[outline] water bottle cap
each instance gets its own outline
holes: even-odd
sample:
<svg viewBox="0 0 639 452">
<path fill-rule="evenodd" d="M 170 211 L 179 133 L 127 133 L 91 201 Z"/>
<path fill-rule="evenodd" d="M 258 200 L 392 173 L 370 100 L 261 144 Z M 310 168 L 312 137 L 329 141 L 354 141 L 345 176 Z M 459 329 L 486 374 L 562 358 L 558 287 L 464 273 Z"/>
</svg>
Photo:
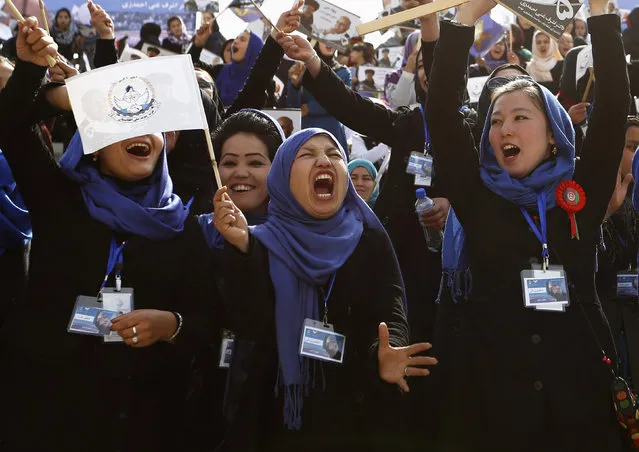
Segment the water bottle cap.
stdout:
<svg viewBox="0 0 639 452">
<path fill-rule="evenodd" d="M 420 189 L 416 189 L 416 194 L 417 198 L 424 198 L 426 197 L 426 193 L 424 188 L 418 188 Z"/>
</svg>

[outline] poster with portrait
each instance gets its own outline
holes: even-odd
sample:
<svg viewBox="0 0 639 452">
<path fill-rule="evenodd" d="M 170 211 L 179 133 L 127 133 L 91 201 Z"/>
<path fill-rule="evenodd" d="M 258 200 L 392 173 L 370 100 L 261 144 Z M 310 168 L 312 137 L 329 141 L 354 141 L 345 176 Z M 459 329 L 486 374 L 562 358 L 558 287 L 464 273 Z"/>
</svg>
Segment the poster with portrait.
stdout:
<svg viewBox="0 0 639 452">
<path fill-rule="evenodd" d="M 145 42 L 141 48 L 141 51 L 150 58 L 158 56 L 174 56 L 179 54 L 174 53 L 159 46 L 152 45 Z"/>
<path fill-rule="evenodd" d="M 149 58 L 147 54 L 144 52 L 128 46 L 126 46 L 123 51 L 119 59 L 120 62 L 124 62 L 133 60 Z"/>
<path fill-rule="evenodd" d="M 184 10 L 188 12 L 204 12 L 219 13 L 219 0 L 186 0 L 184 3 Z"/>
<path fill-rule="evenodd" d="M 403 59 L 404 53 L 404 46 L 398 46 L 394 47 L 378 47 L 378 66 L 383 67 L 400 68 Z"/>
<path fill-rule="evenodd" d="M 522 18 L 530 22 L 538 29 L 546 33 L 553 39 L 557 40 L 564 32 L 568 25 L 575 17 L 584 4 L 583 0 L 499 0 L 500 4 Z"/>
<path fill-rule="evenodd" d="M 301 109 L 266 109 L 261 111 L 276 120 L 282 128 L 287 138 L 291 135 L 301 130 L 302 128 L 302 124 Z"/>
<path fill-rule="evenodd" d="M 467 84 L 467 89 L 469 96 L 469 101 L 471 104 L 479 102 L 479 99 L 484 86 L 488 80 L 489 76 L 485 76 L 481 77 L 469 77 Z"/>
<path fill-rule="evenodd" d="M 384 89 L 385 82 L 387 75 L 394 73 L 397 70 L 393 68 L 388 68 L 368 66 L 359 66 L 357 77 L 358 79 L 358 91 L 365 92 L 382 92 Z"/>
<path fill-rule="evenodd" d="M 360 25 L 361 21 L 358 16 L 332 4 L 324 0 L 306 0 L 302 10 L 301 24 L 298 31 L 312 38 L 322 42 L 338 50 L 345 51 L 349 43 L 350 38 L 357 36 L 356 27 Z"/>
</svg>

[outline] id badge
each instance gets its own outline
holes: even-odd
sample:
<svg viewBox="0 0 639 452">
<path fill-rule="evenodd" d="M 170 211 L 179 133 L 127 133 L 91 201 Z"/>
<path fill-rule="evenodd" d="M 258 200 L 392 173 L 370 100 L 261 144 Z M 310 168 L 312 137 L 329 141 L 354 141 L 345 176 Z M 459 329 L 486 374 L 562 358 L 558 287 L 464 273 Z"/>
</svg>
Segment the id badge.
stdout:
<svg viewBox="0 0 639 452">
<path fill-rule="evenodd" d="M 78 296 L 68 325 L 67 331 L 70 333 L 101 336 L 110 334 L 111 320 L 120 315 L 118 312 L 105 309 L 102 304 L 96 297 L 84 296 Z"/>
<path fill-rule="evenodd" d="M 569 303 L 569 295 L 568 293 L 565 272 L 561 266 L 551 266 L 548 270 L 544 271 L 540 269 L 524 270 L 521 273 L 522 287 L 525 307 L 543 311 L 555 311 L 564 312 Z"/>
<path fill-rule="evenodd" d="M 301 356 L 324 361 L 342 363 L 344 358 L 345 345 L 346 339 L 344 335 L 335 332 L 332 325 L 311 319 L 305 319 L 300 344 L 299 352 Z"/>
<path fill-rule="evenodd" d="M 228 330 L 223 329 L 222 334 L 222 339 L 220 349 L 219 363 L 218 366 L 220 368 L 229 368 L 231 363 L 234 349 L 235 341 L 235 337 L 234 333 Z"/>
<path fill-rule="evenodd" d="M 432 169 L 432 157 L 429 156 L 422 153 L 413 151 L 410 155 L 407 166 L 406 171 L 407 174 L 420 175 L 426 175 L 425 170 L 425 165 L 428 166 L 428 160 L 430 160 L 430 165 Z"/>
<path fill-rule="evenodd" d="M 628 297 L 637 298 L 638 296 L 639 276 L 637 272 L 627 271 L 617 272 L 617 295 L 621 297 Z"/>
<path fill-rule="evenodd" d="M 129 313 L 134 310 L 133 293 L 133 288 L 125 287 L 118 290 L 111 288 L 104 288 L 101 293 L 102 305 L 103 308 L 117 313 L 121 315 Z M 123 338 L 116 332 L 109 332 L 110 333 L 103 336 L 104 342 L 123 342 Z"/>
</svg>

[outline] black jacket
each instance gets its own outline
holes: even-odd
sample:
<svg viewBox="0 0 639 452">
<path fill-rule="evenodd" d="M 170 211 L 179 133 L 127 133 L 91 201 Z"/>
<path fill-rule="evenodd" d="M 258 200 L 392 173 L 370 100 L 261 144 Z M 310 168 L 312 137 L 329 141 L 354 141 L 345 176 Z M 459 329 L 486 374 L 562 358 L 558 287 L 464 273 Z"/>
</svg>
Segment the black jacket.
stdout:
<svg viewBox="0 0 639 452">
<path fill-rule="evenodd" d="M 465 85 L 466 57 L 474 38 L 474 28 L 443 23 L 431 73 L 427 120 L 431 127 L 432 145 L 438 162 L 439 182 L 449 198 L 465 231 L 472 276 L 471 300 L 462 307 L 459 321 L 446 334 L 436 338 L 436 354 L 439 360 L 440 384 L 433 396 L 441 397 L 439 439 L 440 450 L 486 451 L 533 451 L 622 450 L 621 429 L 614 417 L 611 399 L 611 371 L 602 360 L 602 348 L 615 365 L 617 353 L 594 286 L 595 249 L 599 239 L 599 228 L 615 186 L 618 167 L 624 145 L 625 119 L 628 109 L 628 84 L 618 19 L 614 14 L 588 19 L 593 41 L 595 72 L 601 75 L 582 158 L 573 179 L 583 187 L 588 198 L 585 208 L 576 215 L 582 240 L 571 240 L 568 215 L 558 207 L 549 210 L 547 217 L 551 264 L 564 265 L 567 276 L 571 304 L 564 313 L 539 312 L 524 307 L 520 271 L 530 268 L 531 260 L 540 260 L 541 246 L 517 206 L 486 188 L 481 179 L 471 131 L 458 113 Z M 449 322 L 443 308 L 437 324 Z M 460 416 L 467 420 L 461 428 Z"/>
<path fill-rule="evenodd" d="M 43 450 L 49 448 L 71 450 L 173 450 L 186 443 L 190 450 L 198 450 L 199 438 L 187 437 L 184 422 L 190 414 L 188 395 L 193 361 L 210 353 L 211 336 L 216 329 L 216 310 L 221 299 L 210 279 L 206 246 L 196 220 L 188 219 L 183 232 L 172 239 L 156 243 L 136 234 L 127 237 L 122 274 L 124 286 L 133 287 L 135 308 L 177 311 L 183 315 L 183 327 L 174 344 L 159 342 L 147 348 L 132 348 L 122 344 L 103 344 L 102 338 L 68 333 L 66 330 L 77 295 L 95 296 L 104 276 L 113 230 L 90 216 L 78 185 L 65 177 L 26 118 L 45 71 L 42 67 L 19 61 L 6 89 L 0 92 L 0 145 L 9 163 L 31 217 L 34 232 L 27 297 L 5 321 L 0 336 L 3 370 L 0 377 L 2 387 L 8 388 L 2 402 L 12 414 L 0 427 L 4 450 Z M 215 441 L 216 431 L 210 431 L 207 441 Z"/>
<path fill-rule="evenodd" d="M 400 274 L 392 254 L 392 249 L 382 231 L 365 229 L 357 248 L 338 272 L 329 298 L 328 322 L 334 325 L 335 331 L 346 336 L 344 364 L 323 363 L 315 368 L 315 386 L 304 400 L 301 432 L 286 431 L 283 422 L 283 387 L 275 394 L 278 365 L 275 332 L 275 304 L 273 284 L 269 276 L 268 251 L 252 236 L 250 253 L 245 255 L 225 243 L 225 282 L 233 289 L 228 304 L 229 322 L 242 348 L 240 359 L 234 354 L 227 397 L 226 412 L 231 424 L 224 451 L 265 451 L 376 450 L 392 444 L 402 446 L 396 406 L 398 395 L 397 388 L 380 381 L 377 371 L 378 324 L 382 321 L 388 324 L 392 346 L 408 345 L 408 326 L 404 315 Z M 322 313 L 324 308 L 322 297 L 318 295 Z M 362 268 L 366 268 L 366 278 L 362 279 Z"/>
</svg>

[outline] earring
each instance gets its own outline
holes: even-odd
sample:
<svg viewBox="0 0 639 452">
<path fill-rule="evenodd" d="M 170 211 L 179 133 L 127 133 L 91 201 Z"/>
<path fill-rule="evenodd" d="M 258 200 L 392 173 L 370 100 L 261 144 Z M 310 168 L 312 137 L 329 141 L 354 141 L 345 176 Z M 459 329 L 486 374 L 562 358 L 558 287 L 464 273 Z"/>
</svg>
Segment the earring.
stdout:
<svg viewBox="0 0 639 452">
<path fill-rule="evenodd" d="M 553 156 L 556 156 L 558 153 L 558 149 L 555 143 L 552 147 L 551 152 Z"/>
<path fill-rule="evenodd" d="M 93 154 L 92 160 L 95 162 L 97 162 L 98 158 L 98 154 L 96 153 L 97 154 Z"/>
</svg>

